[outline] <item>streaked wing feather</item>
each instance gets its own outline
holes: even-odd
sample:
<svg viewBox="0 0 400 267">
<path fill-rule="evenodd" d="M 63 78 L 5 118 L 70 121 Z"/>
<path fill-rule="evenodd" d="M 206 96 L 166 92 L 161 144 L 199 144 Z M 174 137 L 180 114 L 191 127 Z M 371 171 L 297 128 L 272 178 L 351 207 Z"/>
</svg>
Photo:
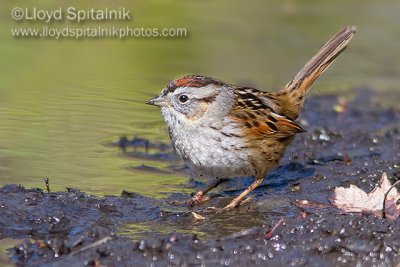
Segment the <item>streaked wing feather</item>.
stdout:
<svg viewBox="0 0 400 267">
<path fill-rule="evenodd" d="M 260 138 L 273 135 L 279 138 L 281 137 L 292 136 L 297 133 L 305 131 L 297 124 L 288 118 L 277 113 L 276 111 L 279 110 L 275 105 L 275 101 L 272 99 L 268 99 L 268 95 L 262 92 L 252 88 L 237 88 L 236 93 L 236 108 L 231 110 L 230 117 L 242 127 L 246 135 L 256 138 Z"/>
</svg>

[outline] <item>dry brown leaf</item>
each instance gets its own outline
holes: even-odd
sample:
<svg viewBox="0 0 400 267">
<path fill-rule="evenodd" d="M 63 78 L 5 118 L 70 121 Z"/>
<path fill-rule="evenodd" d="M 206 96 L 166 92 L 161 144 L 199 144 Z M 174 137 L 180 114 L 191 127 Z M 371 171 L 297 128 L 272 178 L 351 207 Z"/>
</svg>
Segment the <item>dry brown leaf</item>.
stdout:
<svg viewBox="0 0 400 267">
<path fill-rule="evenodd" d="M 193 216 L 196 220 L 203 220 L 206 218 L 194 212 L 191 212 Z"/>
<path fill-rule="evenodd" d="M 361 212 L 372 213 L 378 216 L 382 216 L 383 205 L 386 193 L 390 190 L 390 192 L 386 195 L 385 212 L 388 218 L 395 219 L 400 216 L 400 205 L 396 204 L 400 197 L 399 191 L 395 188 L 390 189 L 392 186 L 385 173 L 383 173 L 379 186 L 375 187 L 371 192 L 367 193 L 361 189 L 354 185 L 352 185 L 348 188 L 339 187 L 335 189 L 334 194 L 330 200 L 334 206 L 346 212 Z"/>
</svg>

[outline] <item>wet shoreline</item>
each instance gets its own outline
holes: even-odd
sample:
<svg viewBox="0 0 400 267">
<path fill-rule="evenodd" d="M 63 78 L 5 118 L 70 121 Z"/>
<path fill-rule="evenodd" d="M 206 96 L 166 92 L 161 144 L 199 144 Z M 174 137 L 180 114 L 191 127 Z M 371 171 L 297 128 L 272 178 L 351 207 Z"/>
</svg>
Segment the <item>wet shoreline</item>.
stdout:
<svg viewBox="0 0 400 267">
<path fill-rule="evenodd" d="M 169 145 L 138 138 L 134 142 L 125 144 L 125 157 L 145 158 L 164 162 L 170 166 L 162 170 L 152 166 L 134 166 L 142 170 L 156 174 L 161 171 L 165 174 L 179 172 L 191 177 L 186 184 L 172 185 L 177 191 L 164 198 L 156 199 L 144 196 L 136 192 L 122 192 L 120 196 L 97 197 L 88 195 L 78 189 L 68 189 L 64 192 L 48 192 L 44 189 L 29 189 L 16 185 L 7 185 L 0 188 L 0 239 L 9 238 L 27 240 L 7 251 L 10 261 L 19 266 L 42 266 L 101 265 L 110 266 L 155 265 L 221 265 L 268 264 L 276 266 L 321 266 L 343 264 L 384 265 L 394 266 L 400 263 L 400 220 L 391 221 L 364 214 L 344 214 L 328 208 L 316 209 L 304 209 L 295 204 L 297 200 L 307 200 L 327 204 L 334 187 L 353 184 L 367 191 L 374 187 L 385 171 L 393 182 L 400 177 L 400 111 L 394 108 L 384 108 L 371 102 L 373 92 L 366 90 L 359 90 L 353 99 L 343 104 L 334 96 L 321 96 L 308 99 L 299 123 L 308 131 L 297 136 L 286 152 L 279 168 L 269 173 L 263 185 L 254 191 L 250 202 L 227 214 L 217 215 L 206 208 L 210 206 L 223 206 L 251 182 L 252 178 L 232 179 L 211 194 L 213 199 L 195 208 L 172 205 L 172 201 L 186 199 L 189 195 L 179 192 L 180 188 L 190 188 L 193 192 L 205 186 L 210 178 L 197 176 L 178 162 Z M 199 213 L 204 219 L 194 219 L 192 211 Z M 110 146 L 123 149 L 118 141 Z M 283 222 L 270 232 L 283 217 Z"/>
</svg>

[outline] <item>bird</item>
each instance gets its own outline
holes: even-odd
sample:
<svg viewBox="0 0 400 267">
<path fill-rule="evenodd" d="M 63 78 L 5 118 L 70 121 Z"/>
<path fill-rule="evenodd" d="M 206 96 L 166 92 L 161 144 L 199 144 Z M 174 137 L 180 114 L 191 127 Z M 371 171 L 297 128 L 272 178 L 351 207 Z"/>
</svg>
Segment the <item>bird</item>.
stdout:
<svg viewBox="0 0 400 267">
<path fill-rule="evenodd" d="M 162 90 L 159 95 L 149 100 L 147 104 L 158 106 L 161 110 L 162 115 L 168 126 L 168 130 L 172 145 L 176 153 L 188 167 L 200 174 L 216 177 L 216 181 L 204 189 L 197 192 L 186 203 L 193 205 L 203 202 L 207 193 L 228 179 L 236 177 L 254 177 L 253 183 L 223 208 L 217 208 L 219 212 L 232 210 L 246 200 L 247 195 L 261 184 L 269 171 L 276 168 L 286 149 L 297 134 L 305 131 L 296 121 L 303 106 L 305 96 L 312 84 L 335 60 L 346 48 L 356 32 L 356 26 L 345 26 L 328 41 L 319 50 L 304 66 L 286 86 L 275 92 L 268 92 L 249 87 L 230 84 L 214 78 L 200 75 L 187 75 L 171 81 Z"/>
</svg>

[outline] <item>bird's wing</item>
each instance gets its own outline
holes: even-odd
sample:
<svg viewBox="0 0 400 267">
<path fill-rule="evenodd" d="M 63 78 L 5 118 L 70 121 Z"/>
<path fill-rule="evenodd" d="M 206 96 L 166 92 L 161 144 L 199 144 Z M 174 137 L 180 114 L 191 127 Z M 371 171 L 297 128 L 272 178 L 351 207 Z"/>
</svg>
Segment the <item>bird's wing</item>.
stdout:
<svg viewBox="0 0 400 267">
<path fill-rule="evenodd" d="M 302 128 L 292 120 L 278 113 L 279 108 L 276 106 L 276 102 L 268 98 L 265 94 L 261 96 L 256 89 L 248 88 L 239 88 L 235 91 L 236 95 L 234 108 L 230 112 L 229 117 L 241 127 L 244 134 L 254 138 L 263 138 L 268 135 L 280 138 L 290 136 L 300 132 L 305 132 Z"/>
</svg>

